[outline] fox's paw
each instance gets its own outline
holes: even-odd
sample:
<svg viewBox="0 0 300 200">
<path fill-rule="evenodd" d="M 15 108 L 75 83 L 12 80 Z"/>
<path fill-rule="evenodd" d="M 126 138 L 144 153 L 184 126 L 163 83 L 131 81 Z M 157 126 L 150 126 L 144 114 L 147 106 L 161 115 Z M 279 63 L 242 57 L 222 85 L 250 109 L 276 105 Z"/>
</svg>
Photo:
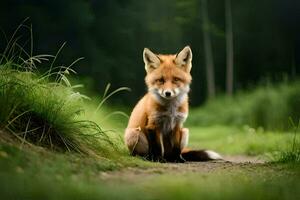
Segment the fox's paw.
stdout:
<svg viewBox="0 0 300 200">
<path fill-rule="evenodd" d="M 185 163 L 186 161 L 181 155 L 174 161 L 177 163 Z"/>
</svg>

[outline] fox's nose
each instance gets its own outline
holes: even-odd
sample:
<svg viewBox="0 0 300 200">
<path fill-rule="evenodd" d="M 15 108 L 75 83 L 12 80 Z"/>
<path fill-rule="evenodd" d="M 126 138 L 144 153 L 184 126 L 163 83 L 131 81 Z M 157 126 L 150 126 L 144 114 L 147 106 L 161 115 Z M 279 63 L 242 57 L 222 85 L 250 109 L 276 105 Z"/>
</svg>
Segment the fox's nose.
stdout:
<svg viewBox="0 0 300 200">
<path fill-rule="evenodd" d="M 170 97 L 171 96 L 171 92 L 170 91 L 166 91 L 165 94 L 166 97 Z"/>
</svg>

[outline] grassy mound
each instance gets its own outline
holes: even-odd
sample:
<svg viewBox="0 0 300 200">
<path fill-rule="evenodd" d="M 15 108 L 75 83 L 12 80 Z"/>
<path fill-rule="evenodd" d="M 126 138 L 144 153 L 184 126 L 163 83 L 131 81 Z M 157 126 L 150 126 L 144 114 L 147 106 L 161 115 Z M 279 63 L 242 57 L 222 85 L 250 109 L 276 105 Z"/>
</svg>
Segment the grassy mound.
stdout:
<svg viewBox="0 0 300 200">
<path fill-rule="evenodd" d="M 21 140 L 22 143 L 29 143 L 61 151 L 90 152 L 92 150 L 103 151 L 114 146 L 107 134 L 101 129 L 97 123 L 89 120 L 83 120 L 82 116 L 84 113 L 83 102 L 86 97 L 75 91 L 76 86 L 72 86 L 69 82 L 66 76 L 71 70 L 70 68 L 60 67 L 56 73 L 51 70 L 40 76 L 30 65 L 23 65 L 1 59 L 0 70 L 0 128 L 5 130 Z"/>
</svg>

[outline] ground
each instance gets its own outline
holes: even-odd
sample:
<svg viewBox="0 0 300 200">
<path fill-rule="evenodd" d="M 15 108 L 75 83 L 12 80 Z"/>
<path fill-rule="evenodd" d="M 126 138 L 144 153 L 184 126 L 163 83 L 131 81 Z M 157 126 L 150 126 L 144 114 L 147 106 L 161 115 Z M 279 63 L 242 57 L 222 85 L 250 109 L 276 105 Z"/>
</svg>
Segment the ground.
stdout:
<svg viewBox="0 0 300 200">
<path fill-rule="evenodd" d="M 263 166 L 265 161 L 257 157 L 252 157 L 241 155 L 237 155 L 235 156 L 225 156 L 223 160 L 218 160 L 206 162 L 197 162 L 175 163 L 164 163 L 159 166 L 160 167 L 142 169 L 140 168 L 132 167 L 124 168 L 118 171 L 106 172 L 101 173 L 101 179 L 108 181 L 123 180 L 121 181 L 137 182 L 146 177 L 156 177 L 162 174 L 169 175 L 182 175 L 190 173 L 196 173 L 200 174 L 213 173 L 220 170 L 225 170 L 231 171 L 236 168 L 240 168 L 245 167 L 249 168 L 257 166 Z"/>
<path fill-rule="evenodd" d="M 272 161 L 271 153 L 278 148 L 284 149 L 293 135 L 289 133 L 259 132 L 248 128 L 239 128 L 219 126 L 213 127 L 191 127 L 191 144 L 192 148 L 201 147 L 214 150 L 223 155 L 224 160 L 204 162 L 169 163 L 157 163 L 145 161 L 141 158 L 129 156 L 123 149 L 121 154 L 105 157 L 89 157 L 78 154 L 57 152 L 27 144 L 21 144 L 11 137 L 1 137 L 0 144 L 0 176 L 1 184 L 0 191 L 4 199 L 242 199 L 299 199 L 300 193 L 298 189 L 300 185 L 300 169 L 299 164 L 285 164 Z M 2 132 L 2 136 L 7 135 Z"/>
</svg>

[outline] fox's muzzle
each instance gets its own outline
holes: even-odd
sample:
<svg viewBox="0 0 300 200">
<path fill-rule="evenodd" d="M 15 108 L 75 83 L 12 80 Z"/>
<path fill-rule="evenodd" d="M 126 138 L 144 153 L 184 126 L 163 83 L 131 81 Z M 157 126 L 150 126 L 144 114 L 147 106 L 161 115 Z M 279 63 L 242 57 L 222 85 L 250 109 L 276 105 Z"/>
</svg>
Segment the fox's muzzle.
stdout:
<svg viewBox="0 0 300 200">
<path fill-rule="evenodd" d="M 166 90 L 160 89 L 159 92 L 160 96 L 164 98 L 169 99 L 176 97 L 179 93 L 179 90 L 177 89 L 164 89 Z"/>
</svg>

